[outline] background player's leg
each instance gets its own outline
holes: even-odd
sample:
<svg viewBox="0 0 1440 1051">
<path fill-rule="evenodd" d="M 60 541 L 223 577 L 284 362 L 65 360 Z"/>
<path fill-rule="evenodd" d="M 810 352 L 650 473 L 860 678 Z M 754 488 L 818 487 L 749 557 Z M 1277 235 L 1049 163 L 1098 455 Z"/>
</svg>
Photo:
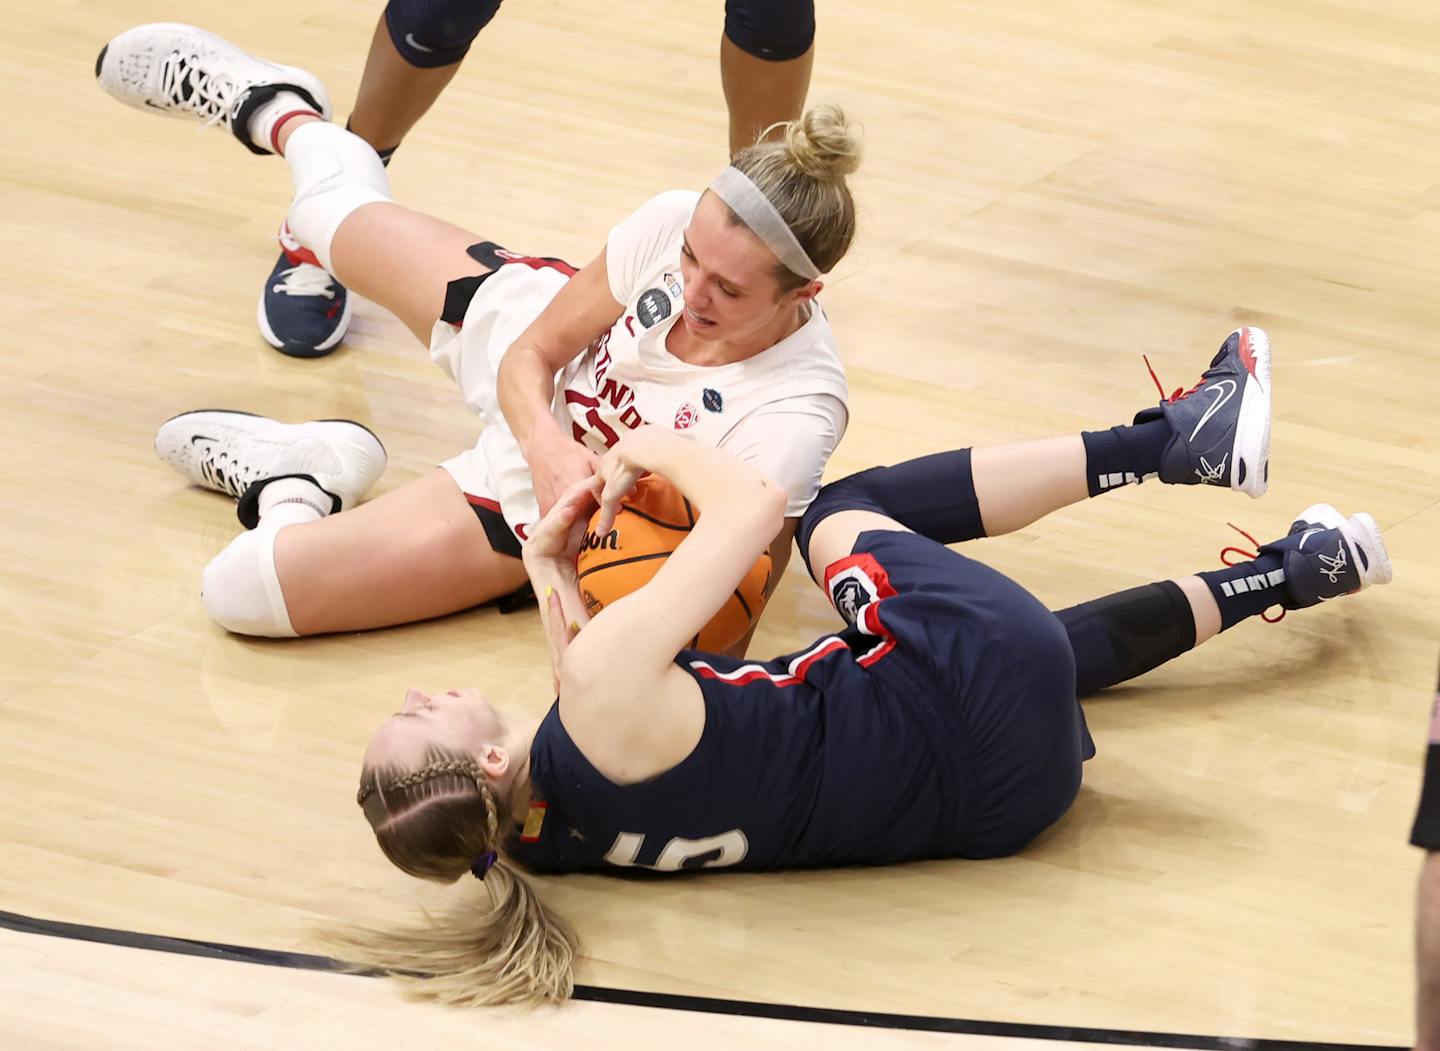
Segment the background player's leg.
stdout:
<svg viewBox="0 0 1440 1051">
<path fill-rule="evenodd" d="M 428 111 L 458 71 L 461 63 L 458 59 L 447 65 L 422 67 L 406 59 L 395 46 L 385 14 L 377 21 L 355 102 L 347 127 L 364 139 L 379 152 L 393 151 L 414 126 Z"/>
<path fill-rule="evenodd" d="M 777 62 L 758 58 L 741 50 L 727 37 L 722 37 L 720 65 L 723 89 L 729 113 L 729 147 L 731 157 L 756 142 L 765 129 L 776 123 L 800 118 L 808 91 L 813 63 L 813 49 L 795 59 Z"/>
<path fill-rule="evenodd" d="M 729 146 L 731 156 L 756 142 L 761 133 L 772 124 L 797 119 L 803 111 L 813 66 L 815 21 L 813 0 L 727 0 L 725 7 L 725 26 L 720 49 L 721 82 L 729 112 Z"/>
</svg>

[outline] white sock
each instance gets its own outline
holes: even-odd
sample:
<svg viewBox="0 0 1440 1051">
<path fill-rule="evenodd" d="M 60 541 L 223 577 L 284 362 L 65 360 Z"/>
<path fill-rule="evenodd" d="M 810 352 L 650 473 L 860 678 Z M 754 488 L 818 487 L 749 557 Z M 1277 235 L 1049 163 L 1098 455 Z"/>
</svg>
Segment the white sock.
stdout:
<svg viewBox="0 0 1440 1051">
<path fill-rule="evenodd" d="M 275 152 L 273 137 L 277 122 L 288 114 L 303 113 L 313 113 L 320 116 L 313 106 L 296 93 L 288 91 L 280 91 L 274 98 L 260 106 L 249 118 L 246 131 L 257 145 Z"/>
<path fill-rule="evenodd" d="M 316 484 L 304 478 L 290 477 L 275 480 L 266 484 L 259 494 L 258 505 L 260 521 L 268 524 L 272 519 L 279 524 L 290 524 L 317 520 L 328 515 L 333 507 L 333 499 Z"/>
</svg>

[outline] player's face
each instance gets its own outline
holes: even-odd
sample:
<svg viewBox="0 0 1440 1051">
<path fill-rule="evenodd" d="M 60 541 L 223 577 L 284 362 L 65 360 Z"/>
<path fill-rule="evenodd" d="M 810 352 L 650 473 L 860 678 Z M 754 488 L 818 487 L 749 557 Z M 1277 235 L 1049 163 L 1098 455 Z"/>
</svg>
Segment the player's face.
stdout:
<svg viewBox="0 0 1440 1051">
<path fill-rule="evenodd" d="M 366 751 L 364 761 L 367 766 L 407 769 L 422 766 L 429 748 L 438 746 L 479 756 L 490 745 L 503 740 L 506 723 L 499 712 L 476 690 L 470 688 L 429 695 L 412 687 L 407 691 L 400 711 L 391 717 L 376 731 Z"/>
<path fill-rule="evenodd" d="M 729 209 L 712 193 L 703 194 L 685 231 L 682 246 L 681 270 L 684 281 L 684 321 L 689 331 L 700 339 L 741 343 L 763 336 L 791 319 L 800 302 L 813 296 L 819 285 L 815 282 L 783 294 L 775 273 L 778 263 L 774 253 L 747 227 L 731 223 Z"/>
</svg>

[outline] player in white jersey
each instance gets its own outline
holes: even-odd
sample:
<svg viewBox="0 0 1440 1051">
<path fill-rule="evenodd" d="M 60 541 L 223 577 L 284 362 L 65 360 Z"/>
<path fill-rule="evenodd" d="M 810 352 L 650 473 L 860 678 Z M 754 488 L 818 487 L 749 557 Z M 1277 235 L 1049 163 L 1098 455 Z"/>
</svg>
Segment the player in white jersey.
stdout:
<svg viewBox="0 0 1440 1051">
<path fill-rule="evenodd" d="M 518 547 L 526 529 L 569 484 L 594 472 L 598 453 L 642 422 L 663 425 L 733 452 L 788 491 L 787 522 L 771 547 L 778 581 L 799 515 L 818 491 L 821 472 L 846 425 L 846 387 L 835 344 L 816 296 L 854 237 L 854 206 L 844 180 L 859 162 L 859 144 L 835 107 L 819 107 L 783 129 L 783 137 L 744 150 L 704 193 L 662 193 L 614 228 L 600 254 L 583 268 L 509 252 L 467 231 L 394 204 L 380 159 L 365 141 L 329 123 L 325 89 L 310 73 L 254 59 L 209 33 L 181 24 L 157 24 L 127 30 L 103 49 L 95 69 L 103 89 L 135 108 L 219 124 L 256 152 L 284 155 L 296 191 L 282 238 L 355 291 L 393 311 L 429 348 L 485 424 L 479 444 L 433 473 L 348 513 L 384 469 L 385 451 L 371 432 L 347 420 L 288 425 L 244 413 L 210 410 L 182 414 L 160 428 L 156 450 L 194 483 L 235 495 L 248 528 L 204 570 L 203 599 L 212 617 L 234 633 L 281 637 L 376 627 L 437 616 L 509 595 L 526 582 Z"/>
</svg>

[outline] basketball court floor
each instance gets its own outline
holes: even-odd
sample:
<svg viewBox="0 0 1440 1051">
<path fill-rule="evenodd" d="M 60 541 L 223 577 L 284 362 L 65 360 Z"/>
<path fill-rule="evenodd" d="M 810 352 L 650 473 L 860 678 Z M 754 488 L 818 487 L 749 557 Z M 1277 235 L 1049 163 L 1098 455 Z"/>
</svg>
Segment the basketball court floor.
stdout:
<svg viewBox="0 0 1440 1051">
<path fill-rule="evenodd" d="M 855 179 L 862 233 L 822 295 L 850 370 L 852 422 L 829 476 L 928 452 L 1110 426 L 1156 400 L 1142 352 L 1169 389 L 1188 385 L 1236 324 L 1264 325 L 1275 344 L 1276 419 L 1268 496 L 1135 486 L 972 549 L 1055 606 L 1214 565 L 1235 524 L 1265 540 L 1315 500 L 1372 513 L 1385 531 L 1397 576 L 1390 588 L 1227 633 L 1197 653 L 1088 704 L 1099 752 L 1073 811 L 1023 855 L 1001 861 L 638 881 L 589 876 L 539 881 L 583 939 L 582 1001 L 539 1013 L 448 1011 L 404 1002 L 387 982 L 311 970 L 336 925 L 397 922 L 446 898 L 389 868 L 352 801 L 363 743 L 409 687 L 479 686 L 500 701 L 544 710 L 551 681 L 534 615 L 481 610 L 394 630 L 283 643 L 227 637 L 198 604 L 199 571 L 238 529 L 231 500 L 187 488 L 150 450 L 156 425 L 185 409 L 228 406 L 283 418 L 354 417 L 380 433 L 391 455 L 380 493 L 417 477 L 475 440 L 476 426 L 448 382 L 392 316 L 363 303 L 344 349 L 316 362 L 280 357 L 255 334 L 254 306 L 289 190 L 283 164 L 249 155 L 222 135 L 120 108 L 93 84 L 97 49 L 131 24 L 182 17 L 326 80 L 343 117 L 351 101 L 380 3 L 0 1 L 0 229 L 0 779 L 0 1048 L 521 1046 L 1051 1047 L 1058 1041 L 1214 1048 L 1269 1041 L 1396 1047 L 1412 1040 L 1411 902 L 1420 855 L 1405 844 L 1418 790 L 1440 632 L 1440 294 L 1440 14 L 1419 0 L 1298 4 L 1266 0 L 821 3 L 812 101 L 839 101 L 865 128 L 868 157 Z M 390 167 L 396 197 L 519 250 L 589 260 L 611 225 L 660 189 L 704 186 L 724 163 L 725 115 L 717 75 L 721 0 L 508 0 L 456 80 Z M 751 652 L 797 649 L 838 622 L 795 565 L 771 606 Z"/>
</svg>

